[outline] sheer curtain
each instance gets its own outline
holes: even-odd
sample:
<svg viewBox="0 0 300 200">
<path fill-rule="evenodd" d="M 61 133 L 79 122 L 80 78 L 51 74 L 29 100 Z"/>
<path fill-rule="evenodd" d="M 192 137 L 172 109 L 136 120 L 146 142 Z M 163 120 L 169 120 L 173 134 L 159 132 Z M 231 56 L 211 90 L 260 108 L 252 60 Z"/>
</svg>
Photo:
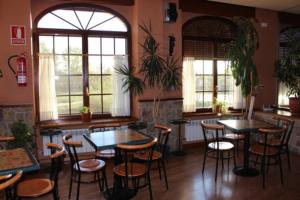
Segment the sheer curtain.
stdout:
<svg viewBox="0 0 300 200">
<path fill-rule="evenodd" d="M 243 98 L 242 93 L 241 86 L 235 86 L 234 84 L 234 88 L 233 92 L 234 90 L 233 94 L 234 92 L 233 101 L 233 107 L 236 109 L 242 109 L 246 107 L 246 101 L 244 97 Z"/>
<path fill-rule="evenodd" d="M 112 116 L 129 116 L 130 114 L 130 95 L 129 91 L 125 92 L 123 88 L 122 89 L 123 81 L 125 77 L 119 74 L 113 68 L 112 78 L 113 84 L 113 88 L 112 107 Z M 119 68 L 124 65 L 128 68 L 128 57 L 126 56 L 114 56 L 114 66 L 115 68 Z"/>
<path fill-rule="evenodd" d="M 194 63 L 194 58 L 188 57 L 186 58 L 184 58 L 183 65 L 183 98 L 184 96 L 183 105 L 183 111 L 186 112 L 195 112 L 196 110 L 196 92 L 195 75 L 193 63 Z"/>
<path fill-rule="evenodd" d="M 287 105 L 289 105 L 289 99 L 287 95 L 288 88 L 282 83 L 279 83 L 278 92 L 278 105 L 282 106 Z"/>
<path fill-rule="evenodd" d="M 53 57 L 52 55 L 40 55 L 39 60 L 39 98 L 40 120 L 53 120 L 58 119 L 57 103 L 56 99 L 55 80 L 55 73 Z"/>
</svg>

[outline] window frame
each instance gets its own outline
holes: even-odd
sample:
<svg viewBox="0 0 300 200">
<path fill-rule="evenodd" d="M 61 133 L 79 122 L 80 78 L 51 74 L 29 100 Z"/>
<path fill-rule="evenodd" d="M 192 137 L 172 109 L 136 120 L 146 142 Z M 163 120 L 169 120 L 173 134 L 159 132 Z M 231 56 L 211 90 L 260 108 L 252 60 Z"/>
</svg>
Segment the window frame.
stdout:
<svg viewBox="0 0 300 200">
<path fill-rule="evenodd" d="M 85 53 L 88 52 L 88 37 L 97 37 L 120 38 L 124 38 L 127 42 L 127 50 L 128 62 L 129 68 L 131 65 L 131 29 L 130 25 L 126 18 L 116 11 L 110 8 L 105 7 L 100 5 L 89 4 L 85 3 L 68 3 L 66 4 L 62 4 L 50 7 L 39 14 L 35 19 L 33 25 L 32 37 L 33 39 L 33 56 L 34 68 L 34 88 L 35 100 L 34 104 L 35 106 L 36 122 L 40 122 L 39 95 L 39 36 L 44 35 L 53 35 L 57 36 L 61 35 L 74 36 L 78 36 L 82 37 L 82 61 L 83 69 L 82 73 L 83 79 L 83 105 L 88 107 L 89 103 L 89 99 L 88 92 L 85 87 L 89 87 L 88 80 L 89 75 L 88 68 L 88 56 L 85 56 Z M 57 29 L 47 28 L 38 28 L 38 23 L 41 18 L 52 11 L 59 9 L 71 8 L 74 7 L 85 7 L 91 9 L 102 10 L 112 14 L 119 18 L 125 24 L 127 28 L 127 32 L 108 31 L 86 30 Z M 68 115 L 70 116 L 59 115 L 58 121 L 61 120 L 80 120 L 80 114 Z M 111 113 L 103 114 L 94 114 L 93 117 L 95 119 L 108 118 L 112 118 Z M 132 105 L 132 100 L 130 100 L 130 104 Z"/>
</svg>

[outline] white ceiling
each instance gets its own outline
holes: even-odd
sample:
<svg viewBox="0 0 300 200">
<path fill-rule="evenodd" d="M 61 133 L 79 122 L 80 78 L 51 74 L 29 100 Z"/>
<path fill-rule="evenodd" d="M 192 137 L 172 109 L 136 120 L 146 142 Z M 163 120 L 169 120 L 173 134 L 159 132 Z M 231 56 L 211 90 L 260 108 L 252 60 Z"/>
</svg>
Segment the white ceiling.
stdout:
<svg viewBox="0 0 300 200">
<path fill-rule="evenodd" d="M 281 11 L 298 14 L 300 14 L 300 0 L 209 0 L 207 1 L 212 1 L 224 3 L 239 5 L 254 7 L 272 10 Z"/>
</svg>

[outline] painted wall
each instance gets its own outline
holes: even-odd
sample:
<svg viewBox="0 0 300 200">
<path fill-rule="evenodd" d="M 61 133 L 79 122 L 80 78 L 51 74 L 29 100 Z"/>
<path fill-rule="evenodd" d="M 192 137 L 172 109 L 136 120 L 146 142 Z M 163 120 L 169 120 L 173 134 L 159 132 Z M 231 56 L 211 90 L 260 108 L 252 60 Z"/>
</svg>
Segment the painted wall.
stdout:
<svg viewBox="0 0 300 200">
<path fill-rule="evenodd" d="M 31 27 L 30 20 L 31 4 L 30 0 L 0 0 L 0 25 L 1 29 L 0 36 L 0 67 L 3 72 L 3 78 L 0 78 L 0 105 L 14 105 L 33 104 L 33 87 L 32 70 L 31 47 Z M 25 51 L 28 56 L 27 62 L 27 66 L 28 82 L 27 87 L 17 87 L 16 80 L 13 74 L 8 67 L 7 60 L 11 55 L 23 53 Z M 25 25 L 26 29 L 26 45 L 10 45 L 10 25 Z"/>
</svg>

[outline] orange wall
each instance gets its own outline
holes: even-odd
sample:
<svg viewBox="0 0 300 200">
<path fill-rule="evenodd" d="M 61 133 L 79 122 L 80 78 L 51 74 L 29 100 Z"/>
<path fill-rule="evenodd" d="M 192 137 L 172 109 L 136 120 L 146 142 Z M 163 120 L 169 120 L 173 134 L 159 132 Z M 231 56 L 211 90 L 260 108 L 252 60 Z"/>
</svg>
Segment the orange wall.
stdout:
<svg viewBox="0 0 300 200">
<path fill-rule="evenodd" d="M 31 7 L 30 0 L 0 0 L 0 28 L 1 26 L 0 41 L 1 46 L 0 49 L 0 67 L 3 72 L 3 78 L 0 78 L 0 105 L 14 105 L 33 104 L 33 87 L 32 70 L 31 47 L 31 38 L 30 17 L 30 13 Z M 27 87 L 17 87 L 16 80 L 13 74 L 8 67 L 7 60 L 11 55 L 23 53 L 26 52 L 28 56 L 27 62 L 27 66 L 28 82 Z M 25 25 L 26 29 L 26 45 L 10 45 L 10 25 Z"/>
</svg>

